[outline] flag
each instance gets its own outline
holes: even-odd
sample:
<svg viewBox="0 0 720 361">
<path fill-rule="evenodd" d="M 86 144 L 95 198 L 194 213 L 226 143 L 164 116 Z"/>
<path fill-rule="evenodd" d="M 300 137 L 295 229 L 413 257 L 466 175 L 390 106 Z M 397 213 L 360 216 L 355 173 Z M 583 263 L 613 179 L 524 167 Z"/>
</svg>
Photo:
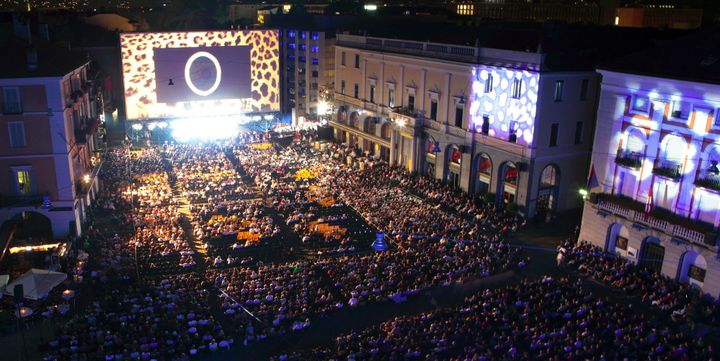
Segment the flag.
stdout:
<svg viewBox="0 0 720 361">
<path fill-rule="evenodd" d="M 648 220 L 653 209 L 653 189 L 652 183 L 648 192 L 648 196 L 645 207 L 644 212 L 644 220 L 646 221 Z"/>
<path fill-rule="evenodd" d="M 589 191 L 593 189 L 594 188 L 599 186 L 599 184 L 594 167 L 592 164 L 591 169 L 587 183 L 587 190 Z"/>
</svg>

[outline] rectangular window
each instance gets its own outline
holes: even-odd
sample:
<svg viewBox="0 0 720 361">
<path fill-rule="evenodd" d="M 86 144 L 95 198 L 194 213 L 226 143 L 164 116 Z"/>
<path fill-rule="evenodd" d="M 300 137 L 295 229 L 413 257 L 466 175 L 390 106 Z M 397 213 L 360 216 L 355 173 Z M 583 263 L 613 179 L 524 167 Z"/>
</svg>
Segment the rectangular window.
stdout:
<svg viewBox="0 0 720 361">
<path fill-rule="evenodd" d="M 580 96 L 580 100 L 587 100 L 588 96 L 589 79 L 583 79 L 582 82 Z"/>
<path fill-rule="evenodd" d="M 317 40 L 319 39 L 319 35 L 318 32 L 312 32 L 311 35 L 311 39 L 313 40 Z"/>
<path fill-rule="evenodd" d="M 408 97 L 408 106 L 407 106 L 410 111 L 412 111 L 414 110 L 414 106 L 415 96 L 411 94 L 409 94 Z"/>
<path fill-rule="evenodd" d="M 557 146 L 558 134 L 559 128 L 559 124 L 554 122 L 551 126 L 551 131 L 549 147 L 553 147 Z"/>
<path fill-rule="evenodd" d="M 354 98 L 359 98 L 359 86 L 356 82 L 354 85 Z"/>
<path fill-rule="evenodd" d="M 512 121 L 510 122 L 509 131 L 509 136 L 508 140 L 513 143 L 516 143 L 517 139 L 517 121 Z"/>
<path fill-rule="evenodd" d="M 342 66 L 346 66 L 346 54 L 345 52 L 341 52 L 341 64 Z"/>
<path fill-rule="evenodd" d="M 296 44 L 294 43 L 288 43 L 288 48 L 293 49 L 297 48 L 296 47 Z"/>
<path fill-rule="evenodd" d="M 635 96 L 632 101 L 632 105 L 631 108 L 634 112 L 638 112 L 646 114 L 648 114 L 650 109 L 650 102 L 649 98 L 641 96 Z"/>
<path fill-rule="evenodd" d="M 7 123 L 8 127 L 9 141 L 10 147 L 22 147 L 26 146 L 26 142 L 24 126 L 24 121 L 11 121 Z"/>
<path fill-rule="evenodd" d="M 291 38 L 295 38 L 295 32 L 294 30 L 290 30 L 289 32 L 288 30 L 288 37 Z"/>
<path fill-rule="evenodd" d="M 21 195 L 28 195 L 32 193 L 32 183 L 29 169 L 21 169 L 19 170 L 15 170 L 18 194 Z"/>
<path fill-rule="evenodd" d="M 306 51 L 306 45 L 304 44 L 300 44 L 300 47 L 299 47 L 301 51 Z"/>
<path fill-rule="evenodd" d="M 3 107 L 2 112 L 6 114 L 17 114 L 22 113 L 22 110 L 20 94 L 18 88 L 14 87 L 4 87 L 3 90 Z"/>
<path fill-rule="evenodd" d="M 341 80 L 340 87 L 340 93 L 344 95 L 345 93 L 345 80 Z"/>
<path fill-rule="evenodd" d="M 312 46 L 311 48 L 311 52 L 314 53 L 319 53 L 319 46 Z"/>
<path fill-rule="evenodd" d="M 706 270 L 702 268 L 698 267 L 694 265 L 690 265 L 688 271 L 688 277 L 692 279 L 703 283 L 706 275 Z"/>
<path fill-rule="evenodd" d="M 672 112 L 671 114 L 672 118 L 680 119 L 684 120 L 688 120 L 691 112 L 691 107 L 690 103 L 679 101 L 674 101 L 672 107 Z"/>
<path fill-rule="evenodd" d="M 564 81 L 562 80 L 557 80 L 555 86 L 554 100 L 557 102 L 562 100 L 563 95 L 563 91 Z"/>
<path fill-rule="evenodd" d="M 394 99 L 394 89 L 389 89 L 388 92 L 388 107 L 392 108 L 395 106 Z"/>
<path fill-rule="evenodd" d="M 375 87 L 374 85 L 370 85 L 369 100 L 371 103 L 375 103 Z"/>
<path fill-rule="evenodd" d="M 489 121 L 489 117 L 488 115 L 484 115 L 482 118 L 482 129 L 481 127 L 482 134 L 488 135 L 489 133 L 489 129 L 490 125 Z"/>
<path fill-rule="evenodd" d="M 359 54 L 355 54 L 355 59 L 354 66 L 355 68 L 359 68 L 360 66 L 360 56 Z"/>
<path fill-rule="evenodd" d="M 311 77 L 316 78 L 317 78 L 319 73 L 318 72 L 317 70 L 313 70 L 311 74 Z"/>
<path fill-rule="evenodd" d="M 575 136 L 575 143 L 576 145 L 584 143 L 583 142 L 583 129 L 584 123 L 581 121 L 576 123 Z"/>
<path fill-rule="evenodd" d="M 435 120 L 437 120 L 437 116 L 438 106 L 437 100 L 433 99 L 431 100 L 430 111 L 430 119 Z"/>
<path fill-rule="evenodd" d="M 305 32 L 301 32 L 303 31 L 299 32 L 301 40 L 302 39 L 306 39 L 307 35 L 307 33 Z"/>
<path fill-rule="evenodd" d="M 513 82 L 511 97 L 517 99 L 521 98 L 522 90 L 522 80 L 520 79 L 514 79 Z"/>
<path fill-rule="evenodd" d="M 486 79 L 484 91 L 485 93 L 489 93 L 493 91 L 493 78 L 492 74 L 488 74 L 487 81 Z"/>
<path fill-rule="evenodd" d="M 456 106 L 455 117 L 455 126 L 458 127 L 462 127 L 463 123 L 463 113 L 464 107 L 460 106 Z"/>
</svg>

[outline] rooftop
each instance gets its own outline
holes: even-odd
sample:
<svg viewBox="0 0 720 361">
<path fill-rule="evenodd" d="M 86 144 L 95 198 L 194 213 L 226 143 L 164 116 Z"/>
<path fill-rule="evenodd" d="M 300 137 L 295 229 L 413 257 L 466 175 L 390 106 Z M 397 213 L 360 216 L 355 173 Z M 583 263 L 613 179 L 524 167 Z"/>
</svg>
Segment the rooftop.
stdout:
<svg viewBox="0 0 720 361">
<path fill-rule="evenodd" d="M 660 43 L 656 46 L 603 64 L 598 68 L 642 75 L 691 81 L 705 83 L 720 84 L 720 27 L 714 27 Z"/>
<path fill-rule="evenodd" d="M 350 32 L 369 37 L 451 45 L 471 48 L 494 49 L 513 52 L 521 58 L 534 54 L 543 54 L 543 61 L 538 63 L 541 71 L 593 70 L 599 64 L 652 45 L 658 40 L 680 37 L 688 32 L 667 30 L 625 28 L 581 24 L 551 23 L 544 24 L 529 23 L 490 23 L 477 26 L 456 26 L 449 24 L 422 24 L 418 26 L 372 26 L 366 30 Z M 480 50 L 474 61 L 484 63 Z M 473 61 L 473 56 L 463 60 L 456 57 L 452 60 Z M 392 51 L 384 46 L 382 51 Z M 409 51 L 393 51 L 405 54 Z"/>
</svg>

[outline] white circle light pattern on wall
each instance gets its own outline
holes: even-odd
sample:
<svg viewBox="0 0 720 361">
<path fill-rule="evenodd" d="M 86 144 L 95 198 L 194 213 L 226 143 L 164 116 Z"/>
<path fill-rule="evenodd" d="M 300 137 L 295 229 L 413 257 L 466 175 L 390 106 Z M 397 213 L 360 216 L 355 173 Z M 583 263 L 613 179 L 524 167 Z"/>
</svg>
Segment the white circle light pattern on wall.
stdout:
<svg viewBox="0 0 720 361">
<path fill-rule="evenodd" d="M 222 73 L 220 64 L 216 57 L 210 53 L 203 51 L 199 51 L 190 56 L 185 64 L 184 75 L 187 86 L 196 94 L 202 96 L 207 96 L 213 93 L 219 86 Z M 215 75 L 215 79 L 211 87 L 205 90 L 198 88 L 195 83 L 198 80 L 197 73 L 191 73 L 191 69 L 193 65 L 205 67 L 207 65 L 196 64 L 196 61 L 202 58 L 207 58 L 214 66 L 216 74 Z M 204 79 L 206 69 L 200 69 L 201 79 Z"/>
</svg>

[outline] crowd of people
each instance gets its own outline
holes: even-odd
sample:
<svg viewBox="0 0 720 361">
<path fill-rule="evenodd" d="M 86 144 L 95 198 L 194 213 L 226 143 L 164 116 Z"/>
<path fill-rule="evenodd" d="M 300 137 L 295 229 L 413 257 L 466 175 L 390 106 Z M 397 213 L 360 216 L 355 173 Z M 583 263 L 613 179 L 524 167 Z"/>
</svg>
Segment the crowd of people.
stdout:
<svg viewBox="0 0 720 361">
<path fill-rule="evenodd" d="M 399 303 L 424 290 L 463 283 L 527 265 L 530 260 L 516 247 L 510 247 L 508 235 L 525 226 L 525 218 L 436 181 L 392 166 L 337 144 L 315 147 L 307 139 L 281 147 L 258 137 L 223 144 L 163 145 L 132 151 L 121 149 L 107 153 L 101 176 L 105 190 L 95 202 L 95 211 L 110 220 L 88 225 L 86 248 L 91 255 L 84 282 L 89 285 L 78 310 L 65 322 L 56 324 L 56 337 L 42 346 L 47 360 L 186 360 L 196 355 L 244 345 L 308 328 L 317 319 L 343 309 L 354 309 L 373 303 L 393 301 Z M 334 347 L 282 355 L 280 359 L 334 359 L 377 360 L 413 358 L 472 360 L 509 359 L 685 359 L 688 355 L 711 356 L 713 348 L 694 339 L 678 325 L 662 326 L 642 313 L 593 296 L 573 281 L 545 279 L 477 293 L 458 308 L 442 308 L 429 313 L 397 318 L 375 327 L 338 338 Z M 594 256 L 594 251 L 581 243 L 567 259 L 582 272 L 634 293 L 671 314 L 694 313 L 699 317 L 716 317 L 715 308 L 686 310 L 690 294 L 681 286 L 655 279 L 655 285 L 642 285 L 653 277 L 618 261 Z M 376 252 L 369 244 L 378 237 L 388 243 L 388 249 Z M 262 260 L 249 251 L 266 250 Z"/>
<path fill-rule="evenodd" d="M 576 243 L 570 242 L 563 246 L 567 250 L 565 261 L 567 265 L 579 271 L 582 275 L 596 279 L 611 287 L 621 290 L 626 294 L 639 297 L 641 301 L 655 309 L 663 312 L 678 322 L 696 322 L 716 327 L 720 326 L 720 304 L 705 296 L 697 289 L 688 283 L 682 283 L 619 257 L 614 257 L 606 253 L 600 248 L 585 242 Z"/>
<path fill-rule="evenodd" d="M 715 356 L 716 346 L 681 329 L 667 326 L 627 305 L 615 304 L 591 295 L 580 282 L 546 277 L 537 281 L 523 281 L 519 284 L 497 289 L 487 289 L 468 297 L 462 305 L 452 308 L 440 308 L 431 312 L 394 318 L 377 326 L 338 337 L 332 347 L 324 347 L 292 354 L 282 353 L 276 360 L 403 360 L 407 359 L 454 360 L 694 360 L 711 360 Z"/>
</svg>

